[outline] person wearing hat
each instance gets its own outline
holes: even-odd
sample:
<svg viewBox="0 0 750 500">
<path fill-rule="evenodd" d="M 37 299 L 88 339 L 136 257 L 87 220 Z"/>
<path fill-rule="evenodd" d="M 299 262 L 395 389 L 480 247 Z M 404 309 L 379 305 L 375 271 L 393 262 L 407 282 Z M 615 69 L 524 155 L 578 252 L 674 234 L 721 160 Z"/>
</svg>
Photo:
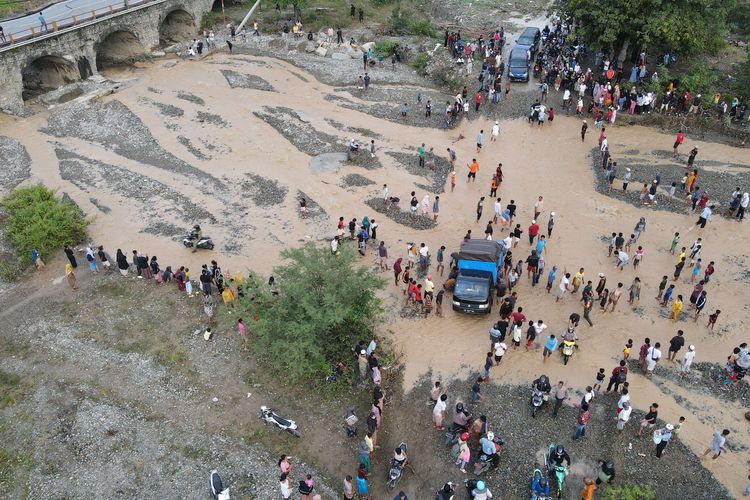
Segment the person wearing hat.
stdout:
<svg viewBox="0 0 750 500">
<path fill-rule="evenodd" d="M 475 488 L 472 490 L 471 495 L 474 500 L 485 500 L 493 498 L 491 491 L 488 489 L 483 481 L 478 481 Z"/>
<path fill-rule="evenodd" d="M 491 141 L 496 141 L 500 130 L 499 121 L 496 120 L 492 128 L 491 137 Z"/>
<path fill-rule="evenodd" d="M 623 178 L 623 183 L 622 185 L 623 191 L 626 191 L 629 183 L 632 177 L 632 173 L 630 168 L 626 168 L 626 171 Z"/>
<path fill-rule="evenodd" d="M 656 457 L 660 459 L 663 452 L 672 436 L 672 432 L 675 427 L 671 424 L 666 424 L 665 428 L 655 431 L 654 434 L 653 439 L 656 444 Z"/>
<path fill-rule="evenodd" d="M 690 345 L 688 350 L 683 356 L 682 362 L 680 368 L 680 376 L 683 378 L 687 376 L 689 372 L 695 356 L 695 345 Z"/>
<path fill-rule="evenodd" d="M 531 221 L 531 225 L 528 228 L 529 245 L 533 245 L 534 244 L 534 240 L 536 237 L 540 229 L 538 224 L 537 223 L 536 219 L 535 219 Z"/>
<path fill-rule="evenodd" d="M 547 237 L 550 238 L 552 233 L 555 221 L 555 212 L 551 212 L 548 221 L 547 229 L 548 235 Z"/>
</svg>

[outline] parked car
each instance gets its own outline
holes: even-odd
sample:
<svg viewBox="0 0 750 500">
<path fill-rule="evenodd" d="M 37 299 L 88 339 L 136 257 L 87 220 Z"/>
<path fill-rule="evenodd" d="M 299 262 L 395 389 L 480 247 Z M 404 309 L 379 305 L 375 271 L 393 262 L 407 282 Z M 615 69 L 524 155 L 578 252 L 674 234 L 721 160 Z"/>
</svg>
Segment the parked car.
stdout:
<svg viewBox="0 0 750 500">
<path fill-rule="evenodd" d="M 516 81 L 529 82 L 529 61 L 527 48 L 516 45 L 510 52 L 508 62 L 508 76 L 511 81 Z"/>
<path fill-rule="evenodd" d="M 528 49 L 531 54 L 532 60 L 539 48 L 539 43 L 541 39 L 541 31 L 537 28 L 527 26 L 517 40 L 516 47 L 524 47 Z"/>
</svg>

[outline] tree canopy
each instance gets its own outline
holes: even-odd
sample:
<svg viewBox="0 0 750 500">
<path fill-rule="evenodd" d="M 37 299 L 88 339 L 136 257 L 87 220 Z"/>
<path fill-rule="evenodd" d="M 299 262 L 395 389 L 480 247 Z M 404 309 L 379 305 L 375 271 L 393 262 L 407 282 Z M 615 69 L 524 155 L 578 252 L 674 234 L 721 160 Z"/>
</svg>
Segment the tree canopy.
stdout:
<svg viewBox="0 0 750 500">
<path fill-rule="evenodd" d="M 341 245 L 339 255 L 333 256 L 328 248 L 318 248 L 311 242 L 300 248 L 286 249 L 280 252 L 285 264 L 274 269 L 274 279 L 280 294 L 274 295 L 266 284 L 267 280 L 254 275 L 242 285 L 244 297 L 239 300 L 237 311 L 245 321 L 253 349 L 262 354 L 261 361 L 276 373 L 283 373 L 291 380 L 311 379 L 327 372 L 339 361 L 352 359 L 351 349 L 358 341 L 369 337 L 382 310 L 381 302 L 375 292 L 384 285 L 384 281 L 356 262 L 356 254 L 347 245 Z"/>
<path fill-rule="evenodd" d="M 616 0 L 602 0 L 595 2 L 587 0 L 569 0 L 567 8 L 580 25 L 579 30 L 584 34 L 588 43 L 602 48 L 616 54 L 624 47 L 641 47 L 652 48 L 656 46 L 683 54 L 690 54 L 715 50 L 721 43 L 721 36 L 725 30 L 728 16 L 733 10 L 736 0 L 634 0 L 623 2 Z"/>
</svg>

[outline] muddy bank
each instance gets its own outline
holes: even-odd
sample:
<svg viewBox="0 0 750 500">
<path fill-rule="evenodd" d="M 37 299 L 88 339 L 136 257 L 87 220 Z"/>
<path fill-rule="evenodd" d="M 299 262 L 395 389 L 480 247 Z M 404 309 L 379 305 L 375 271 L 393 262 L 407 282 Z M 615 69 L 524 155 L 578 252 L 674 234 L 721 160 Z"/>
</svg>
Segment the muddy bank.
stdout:
<svg viewBox="0 0 750 500">
<path fill-rule="evenodd" d="M 0 160 L 2 163 L 2 169 L 0 169 L 0 194 L 4 191 L 12 189 L 30 176 L 31 166 L 31 159 L 25 148 L 18 142 L 11 138 L 0 136 Z"/>
</svg>

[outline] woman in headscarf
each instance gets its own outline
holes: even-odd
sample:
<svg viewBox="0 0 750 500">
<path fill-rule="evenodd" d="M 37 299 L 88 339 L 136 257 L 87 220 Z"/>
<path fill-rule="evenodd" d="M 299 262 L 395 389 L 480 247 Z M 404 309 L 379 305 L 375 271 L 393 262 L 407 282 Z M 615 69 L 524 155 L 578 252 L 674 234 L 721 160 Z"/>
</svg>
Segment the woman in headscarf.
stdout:
<svg viewBox="0 0 750 500">
<path fill-rule="evenodd" d="M 77 284 L 76 286 L 77 281 L 76 277 L 73 271 L 72 265 L 70 263 L 66 264 L 66 279 L 68 283 L 68 284 L 72 290 L 76 290 L 77 288 Z"/>
<path fill-rule="evenodd" d="M 89 267 L 89 269 L 93 272 L 98 272 L 96 261 L 93 250 L 90 246 L 88 246 L 86 252 L 86 259 L 88 263 Z"/>
<path fill-rule="evenodd" d="M 145 279 L 152 279 L 153 275 L 149 266 L 148 256 L 141 254 L 143 253 L 138 253 L 138 267 L 140 271 L 140 275 Z"/>
<path fill-rule="evenodd" d="M 125 255 L 120 248 L 117 250 L 116 259 L 117 265 L 120 272 L 123 276 L 127 276 L 129 267 L 128 261 Z"/>
<path fill-rule="evenodd" d="M 429 195 L 425 194 L 422 200 L 421 206 L 422 208 L 422 215 L 428 215 L 430 206 Z"/>
</svg>

